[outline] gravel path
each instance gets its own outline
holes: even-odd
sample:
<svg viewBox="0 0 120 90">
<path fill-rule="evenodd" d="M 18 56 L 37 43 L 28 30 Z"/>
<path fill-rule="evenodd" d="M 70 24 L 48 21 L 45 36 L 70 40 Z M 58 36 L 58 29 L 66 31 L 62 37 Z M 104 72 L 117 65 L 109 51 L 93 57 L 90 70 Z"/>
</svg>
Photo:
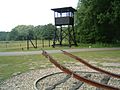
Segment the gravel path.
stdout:
<svg viewBox="0 0 120 90">
<path fill-rule="evenodd" d="M 7 80 L 0 86 L 0 90 L 35 90 L 35 83 L 38 79 L 43 77 L 44 76 L 54 73 L 58 72 L 62 72 L 60 70 L 55 67 L 55 68 L 42 69 L 36 70 L 32 70 L 28 72 L 24 73 L 21 74 L 13 77 Z M 69 68 L 71 68 L 73 70 L 79 70 L 82 71 L 80 70 L 85 71 L 87 72 L 88 71 L 91 72 L 89 71 L 94 72 L 95 72 L 95 71 L 83 66 L 79 66 L 79 67 L 75 65 L 70 65 Z M 120 75 L 120 69 L 118 68 L 104 68 L 107 70 L 115 73 L 119 73 Z"/>
<path fill-rule="evenodd" d="M 0 52 L 0 56 L 15 56 L 24 55 L 28 55 L 41 54 L 42 53 L 41 49 L 40 51 L 32 51 L 18 52 Z M 108 50 L 120 50 L 120 48 L 84 48 L 80 49 L 63 49 L 66 51 L 70 52 L 74 52 L 87 51 L 95 51 Z M 49 53 L 63 53 L 59 50 L 45 50 Z"/>
</svg>

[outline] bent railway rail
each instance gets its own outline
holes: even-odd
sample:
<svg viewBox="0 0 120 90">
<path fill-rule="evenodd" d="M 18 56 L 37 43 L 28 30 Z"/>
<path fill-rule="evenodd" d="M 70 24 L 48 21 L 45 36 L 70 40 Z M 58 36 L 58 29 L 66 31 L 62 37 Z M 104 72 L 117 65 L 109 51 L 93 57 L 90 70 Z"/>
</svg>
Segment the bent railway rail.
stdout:
<svg viewBox="0 0 120 90">
<path fill-rule="evenodd" d="M 76 74 L 76 73 L 71 70 L 60 64 L 51 56 L 45 51 L 43 49 L 42 55 L 43 55 L 50 60 L 51 64 L 52 63 L 61 70 L 65 73 L 68 73 L 66 74 L 70 75 L 78 80 L 88 84 L 94 86 L 98 88 L 104 89 L 107 90 L 105 89 L 110 90 L 120 90 L 120 88 L 108 85 L 94 81 L 81 76 L 81 75 Z M 117 78 L 120 78 L 120 75 L 115 74 L 101 69 L 91 65 L 91 64 L 88 63 L 78 57 L 71 54 L 65 51 L 63 51 L 63 53 L 79 61 L 85 65 L 95 70 L 109 75 Z"/>
<path fill-rule="evenodd" d="M 103 73 L 104 73 L 116 78 L 120 78 L 120 75 L 113 73 L 109 72 L 99 68 L 92 65 L 80 58 L 74 55 L 72 55 L 72 54 L 65 51 L 61 50 L 64 54 L 69 56 L 69 57 L 73 58 L 78 61 L 82 63 L 90 68 L 100 72 Z"/>
</svg>

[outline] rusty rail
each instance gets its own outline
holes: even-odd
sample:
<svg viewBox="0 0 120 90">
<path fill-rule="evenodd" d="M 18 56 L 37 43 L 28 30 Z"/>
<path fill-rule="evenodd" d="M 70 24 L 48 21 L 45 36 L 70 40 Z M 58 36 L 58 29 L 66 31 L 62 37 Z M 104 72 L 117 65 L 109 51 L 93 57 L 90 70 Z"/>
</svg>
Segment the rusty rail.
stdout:
<svg viewBox="0 0 120 90">
<path fill-rule="evenodd" d="M 84 60 L 72 54 L 65 51 L 61 50 L 64 54 L 69 56 L 70 57 L 75 59 L 76 60 L 77 60 L 90 68 L 100 72 L 108 75 L 116 78 L 120 78 L 120 75 L 106 71 L 97 67 L 94 66 L 90 64 Z"/>
<path fill-rule="evenodd" d="M 43 50 L 42 56 L 43 55 L 50 60 L 51 64 L 52 63 L 61 70 L 66 73 L 73 76 L 75 78 L 81 81 L 96 87 L 101 88 L 105 90 L 120 90 L 119 88 L 107 85 L 93 81 L 86 78 L 82 77 L 81 76 L 77 74 L 65 67 L 60 64 L 54 59 L 45 51 Z"/>
</svg>

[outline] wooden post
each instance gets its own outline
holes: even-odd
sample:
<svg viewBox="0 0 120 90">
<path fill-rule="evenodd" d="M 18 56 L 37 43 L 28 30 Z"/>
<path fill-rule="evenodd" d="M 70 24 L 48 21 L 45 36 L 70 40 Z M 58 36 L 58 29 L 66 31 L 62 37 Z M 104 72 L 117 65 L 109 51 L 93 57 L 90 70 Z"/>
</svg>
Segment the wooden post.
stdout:
<svg viewBox="0 0 120 90">
<path fill-rule="evenodd" d="M 7 41 L 6 43 L 6 49 L 7 47 Z"/>
<path fill-rule="evenodd" d="M 60 28 L 60 46 L 62 46 L 62 38 L 63 40 L 62 35 L 62 25 Z"/>
<path fill-rule="evenodd" d="M 54 49 L 55 47 L 56 42 L 55 44 L 56 41 L 56 36 L 57 26 L 54 32 L 53 44 L 54 45 L 52 45 Z"/>
<path fill-rule="evenodd" d="M 42 39 L 42 46 L 44 49 L 44 39 Z"/>
<path fill-rule="evenodd" d="M 27 36 L 27 50 L 29 50 L 29 36 Z"/>
<path fill-rule="evenodd" d="M 50 38 L 49 40 L 49 48 L 50 46 Z"/>
<path fill-rule="evenodd" d="M 73 35 L 73 41 L 75 45 L 76 46 L 77 46 L 76 35 L 75 34 L 74 25 L 72 25 Z"/>
<path fill-rule="evenodd" d="M 35 39 L 36 49 L 37 47 L 37 37 L 36 35 Z"/>
</svg>

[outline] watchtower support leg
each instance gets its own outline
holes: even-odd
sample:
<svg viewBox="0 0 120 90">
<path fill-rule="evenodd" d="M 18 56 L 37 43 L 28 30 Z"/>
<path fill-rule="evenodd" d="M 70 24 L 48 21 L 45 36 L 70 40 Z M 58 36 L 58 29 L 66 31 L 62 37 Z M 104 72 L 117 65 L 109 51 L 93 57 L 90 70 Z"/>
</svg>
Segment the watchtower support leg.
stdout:
<svg viewBox="0 0 120 90">
<path fill-rule="evenodd" d="M 60 44 L 62 47 L 62 39 L 63 41 L 62 34 L 63 34 L 62 29 L 62 25 L 60 28 Z"/>
<path fill-rule="evenodd" d="M 76 46 L 77 46 L 76 35 L 75 34 L 74 25 L 72 25 L 73 35 L 73 41 L 75 45 Z"/>
<path fill-rule="evenodd" d="M 54 32 L 53 44 L 54 45 L 52 45 L 54 49 L 55 47 L 56 42 L 56 38 L 57 32 L 56 34 L 57 28 L 57 26 Z"/>
<path fill-rule="evenodd" d="M 37 37 L 36 35 L 35 39 L 36 49 L 37 47 Z"/>
<path fill-rule="evenodd" d="M 70 29 L 70 25 L 68 25 L 68 35 L 69 47 L 71 47 L 71 34 Z"/>
<path fill-rule="evenodd" d="M 29 50 L 29 37 L 27 35 L 27 50 Z"/>
</svg>

